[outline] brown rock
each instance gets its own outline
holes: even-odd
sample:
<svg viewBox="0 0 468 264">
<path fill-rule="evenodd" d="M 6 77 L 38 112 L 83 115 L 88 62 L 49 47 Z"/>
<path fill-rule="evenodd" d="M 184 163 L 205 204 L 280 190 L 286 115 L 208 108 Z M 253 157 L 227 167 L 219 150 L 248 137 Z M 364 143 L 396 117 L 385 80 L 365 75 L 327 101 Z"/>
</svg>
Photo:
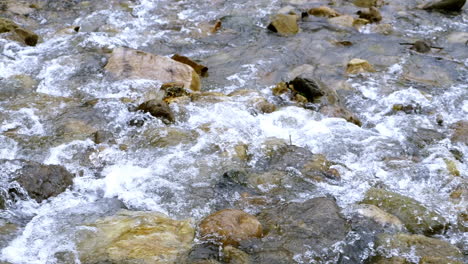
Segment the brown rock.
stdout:
<svg viewBox="0 0 468 264">
<path fill-rule="evenodd" d="M 39 38 L 38 35 L 31 31 L 24 29 L 20 28 L 16 28 L 14 31 L 23 42 L 27 45 L 32 46 L 36 46 L 37 43 Z"/>
<path fill-rule="evenodd" d="M 285 36 L 297 34 L 299 32 L 299 28 L 297 23 L 297 19 L 296 15 L 278 14 L 272 18 L 271 22 L 267 28 L 272 31 L 280 34 Z"/>
<path fill-rule="evenodd" d="M 180 54 L 176 54 L 171 57 L 171 58 L 176 61 L 186 64 L 193 68 L 200 76 L 207 76 L 208 72 L 208 68 L 205 66 L 197 63 L 185 56 L 179 55 Z"/>
<path fill-rule="evenodd" d="M 236 246 L 243 240 L 253 238 L 260 238 L 262 235 L 262 226 L 257 218 L 240 210 L 234 209 L 224 209 L 208 216 L 201 222 L 199 227 L 202 238 L 207 239 L 213 239 L 220 242 L 224 245 L 232 245 Z"/>
<path fill-rule="evenodd" d="M 282 94 L 286 93 L 290 91 L 286 83 L 284 82 L 279 82 L 272 90 L 273 94 L 276 96 L 278 96 Z"/>
<path fill-rule="evenodd" d="M 333 25 L 345 27 L 350 27 L 350 28 L 354 26 L 354 19 L 352 16 L 348 15 L 340 15 L 342 16 L 333 17 L 328 19 L 328 22 Z"/>
<path fill-rule="evenodd" d="M 164 123 L 171 123 L 175 121 L 174 118 L 172 111 L 168 105 L 163 101 L 158 100 L 156 99 L 152 99 L 154 100 L 150 100 L 143 103 L 138 106 L 137 110 L 141 110 L 141 111 L 150 113 L 153 116 L 162 119 Z"/>
<path fill-rule="evenodd" d="M 326 17 L 330 18 L 331 17 L 336 17 L 341 15 L 338 12 L 331 8 L 326 6 L 321 6 L 319 7 L 310 9 L 308 12 L 308 14 L 315 16 Z"/>
<path fill-rule="evenodd" d="M 452 136 L 451 138 L 452 142 L 459 142 L 463 143 L 468 144 L 468 120 L 461 120 L 451 125 L 451 127 L 454 131 Z"/>
<path fill-rule="evenodd" d="M 360 16 L 358 17 L 361 18 L 368 20 L 372 23 L 376 23 L 381 21 L 382 19 L 382 17 L 380 11 L 376 8 L 374 7 L 370 7 L 368 11 L 361 10 L 356 13 Z"/>
<path fill-rule="evenodd" d="M 367 72 L 375 72 L 375 70 L 371 64 L 367 61 L 362 59 L 355 58 L 351 60 L 350 60 L 347 65 L 347 69 L 346 70 L 347 74 L 357 74 Z"/>
<path fill-rule="evenodd" d="M 112 55 L 109 59 L 105 69 L 119 78 L 141 78 L 157 80 L 164 82 L 179 82 L 184 83 L 184 88 L 196 91 L 200 90 L 200 81 L 199 76 L 194 69 L 187 65 L 169 58 L 132 49 L 120 47 L 113 50 Z"/>
<path fill-rule="evenodd" d="M 359 7 L 370 8 L 368 7 L 378 6 L 382 5 L 383 0 L 354 0 L 353 3 L 355 5 Z"/>
<path fill-rule="evenodd" d="M 0 33 L 10 32 L 16 30 L 14 29 L 18 28 L 18 25 L 12 21 L 4 18 L 0 18 Z"/>
</svg>

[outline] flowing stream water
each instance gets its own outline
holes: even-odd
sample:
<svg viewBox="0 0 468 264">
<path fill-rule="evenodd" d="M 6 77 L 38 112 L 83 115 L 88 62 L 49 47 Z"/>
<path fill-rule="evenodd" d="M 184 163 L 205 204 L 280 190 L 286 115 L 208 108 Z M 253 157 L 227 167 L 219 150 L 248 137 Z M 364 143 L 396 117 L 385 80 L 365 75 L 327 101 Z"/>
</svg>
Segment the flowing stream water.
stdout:
<svg viewBox="0 0 468 264">
<path fill-rule="evenodd" d="M 263 209 L 262 205 L 239 206 L 240 193 L 235 190 L 224 196 L 214 190 L 225 172 L 245 167 L 255 167 L 264 155 L 268 142 L 276 141 L 301 147 L 332 161 L 340 175 L 339 181 L 317 181 L 307 187 L 288 190 L 287 194 L 275 195 L 272 186 L 259 186 L 263 197 L 279 199 L 282 203 L 304 201 L 316 197 L 333 197 L 348 221 L 370 187 L 379 186 L 413 199 L 446 218 L 451 227 L 435 237 L 458 247 L 466 256 L 468 249 L 466 227 L 468 152 L 466 142 L 453 140 L 454 124 L 468 118 L 468 49 L 464 41 L 468 40 L 468 12 L 445 14 L 415 9 L 422 1 L 391 1 L 381 7 L 383 19 L 380 24 L 369 24 L 358 29 L 331 25 L 326 18 L 305 17 L 299 22 L 300 32 L 292 36 L 282 36 L 266 29 L 272 15 L 287 6 L 298 13 L 312 7 L 328 4 L 340 12 L 354 15 L 360 8 L 347 1 L 266 0 L 248 1 L 142 0 L 62 1 L 38 0 L 24 3 L 38 5 L 26 16 L 2 11 L 3 15 L 40 35 L 37 46 L 28 46 L 4 35 L 0 38 L 0 186 L 2 193 L 10 195 L 0 213 L 0 260 L 12 264 L 80 263 L 75 238 L 84 224 L 115 213 L 122 208 L 134 211 L 154 211 L 163 213 L 173 219 L 191 219 L 195 223 L 217 210 L 234 206 L 254 215 Z M 133 109 L 151 95 L 163 83 L 146 79 L 110 79 L 104 69 L 111 52 L 115 47 L 126 47 L 165 56 L 177 53 L 198 61 L 209 68 L 207 77 L 202 78 L 202 92 L 213 92 L 196 100 L 169 104 L 177 120 L 170 125 Z M 317 81 L 337 91 L 346 107 L 361 121 L 362 126 L 299 105 L 289 98 L 275 96 L 271 90 L 278 82 L 291 80 L 299 69 L 308 69 Z M 41 202 L 31 199 L 12 178 L 23 160 L 63 166 L 76 176 L 68 190 Z M 346 75 L 346 63 L 354 58 L 368 59 L 377 72 Z M 426 39 L 444 49 L 421 54 L 399 43 Z M 276 111 L 262 114 L 252 103 L 259 98 L 276 105 Z M 112 140 L 99 144 L 89 135 L 96 131 L 105 131 Z M 309 252 L 301 252 L 292 263 L 314 263 L 308 256 Z M 207 33 L 205 28 L 219 20 L 223 24 L 217 33 Z M 77 257 L 65 262 L 57 252 L 71 252 Z M 144 126 L 130 126 L 129 122 L 137 118 L 145 118 Z M 390 34 L 381 34 L 382 24 L 390 25 Z M 360 253 L 363 259 L 373 250 L 371 245 Z M 352 41 L 352 46 L 336 45 L 337 41 Z M 246 158 L 237 152 L 239 145 L 245 149 Z M 340 246 L 353 242 L 349 235 Z M 342 260 L 333 259 L 327 263 L 338 263 Z M 65 126 L 73 132 L 62 133 Z M 402 110 L 394 105 L 408 106 Z"/>
</svg>

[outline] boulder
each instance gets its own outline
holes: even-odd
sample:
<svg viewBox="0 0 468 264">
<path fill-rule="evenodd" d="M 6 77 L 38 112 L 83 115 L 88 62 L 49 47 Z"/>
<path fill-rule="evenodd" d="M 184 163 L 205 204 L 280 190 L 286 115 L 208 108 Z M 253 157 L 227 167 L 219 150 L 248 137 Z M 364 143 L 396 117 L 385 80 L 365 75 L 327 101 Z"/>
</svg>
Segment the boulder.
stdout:
<svg viewBox="0 0 468 264">
<path fill-rule="evenodd" d="M 451 139 L 452 142 L 460 142 L 468 145 L 468 120 L 461 120 L 451 125 L 452 130 L 453 128 L 453 133 Z"/>
<path fill-rule="evenodd" d="M 240 210 L 234 209 L 224 209 L 208 216 L 200 222 L 199 228 L 201 237 L 206 240 L 213 240 L 221 243 L 224 245 L 232 245 L 236 246 L 243 240 L 254 238 L 261 238 L 263 227 L 257 219 L 257 218 Z"/>
<path fill-rule="evenodd" d="M 137 108 L 137 109 L 146 113 L 150 113 L 153 116 L 160 119 L 165 123 L 167 124 L 172 123 L 175 121 L 174 115 L 171 110 L 167 103 L 161 100 L 153 99 L 140 104 Z"/>
<path fill-rule="evenodd" d="M 324 17 L 329 17 L 327 18 L 340 16 L 340 14 L 338 12 L 331 8 L 327 6 L 322 6 L 310 9 L 309 8 L 308 14 L 315 16 Z"/>
<path fill-rule="evenodd" d="M 348 230 L 345 219 L 341 216 L 340 211 L 334 200 L 329 198 L 313 198 L 302 203 L 298 202 L 293 202 L 282 204 L 263 210 L 258 217 L 262 223 L 265 229 L 265 237 L 261 240 L 254 240 L 241 243 L 241 249 L 245 251 L 251 255 L 253 263 L 324 263 L 339 254 L 338 252 L 324 252 L 335 244 L 343 240 Z"/>
<path fill-rule="evenodd" d="M 380 234 L 376 241 L 376 247 L 380 249 L 384 254 L 391 252 L 400 256 L 409 256 L 413 255 L 421 259 L 420 264 L 423 259 L 429 260 L 435 258 L 442 261 L 436 263 L 457 263 L 454 261 L 461 260 L 463 255 L 458 248 L 451 244 L 442 240 L 431 238 L 421 235 L 412 235 L 399 233 L 394 235 L 388 234 Z"/>
<path fill-rule="evenodd" d="M 16 181 L 25 189 L 29 196 L 39 202 L 64 192 L 73 182 L 74 175 L 69 172 L 63 167 L 59 165 L 46 165 L 30 161 L 28 161 L 17 173 Z"/>
<path fill-rule="evenodd" d="M 287 36 L 296 34 L 299 32 L 299 28 L 297 22 L 297 16 L 295 15 L 283 14 L 277 14 L 271 19 L 271 23 L 269 24 L 267 28 L 272 31 L 280 34 L 281 35 Z"/>
<path fill-rule="evenodd" d="M 199 76 L 193 68 L 185 64 L 166 57 L 148 53 L 142 51 L 120 47 L 113 50 L 112 54 L 105 67 L 106 70 L 115 76 L 121 78 L 139 78 L 157 80 L 165 83 L 168 82 L 180 82 L 184 84 L 184 88 L 196 91 L 200 91 L 200 80 Z"/>
<path fill-rule="evenodd" d="M 454 11 L 461 11 L 462 8 L 466 2 L 466 0 L 440 0 L 442 1 L 437 1 L 429 3 L 423 6 L 423 9 L 426 10 L 449 11 L 447 12 Z"/>
<path fill-rule="evenodd" d="M 154 212 L 131 211 L 121 210 L 116 215 L 98 219 L 96 222 L 85 225 L 78 234 L 77 249 L 81 263 L 97 264 L 100 263 L 128 263 L 151 264 L 155 263 L 174 264 L 181 263 L 186 257 L 191 247 L 194 238 L 195 232 L 190 220 L 173 220 L 162 214 Z"/>
<path fill-rule="evenodd" d="M 375 70 L 371 64 L 367 61 L 362 59 L 354 58 L 348 62 L 346 72 L 348 74 L 357 74 L 367 72 L 375 72 Z"/>
<path fill-rule="evenodd" d="M 386 190 L 375 188 L 370 188 L 367 192 L 364 199 L 361 203 L 374 205 L 385 211 L 398 217 L 409 231 L 413 233 L 430 235 L 444 232 L 447 226 L 447 221 L 441 216 L 435 212 L 428 209 L 415 200 L 411 198 L 392 192 Z"/>
</svg>

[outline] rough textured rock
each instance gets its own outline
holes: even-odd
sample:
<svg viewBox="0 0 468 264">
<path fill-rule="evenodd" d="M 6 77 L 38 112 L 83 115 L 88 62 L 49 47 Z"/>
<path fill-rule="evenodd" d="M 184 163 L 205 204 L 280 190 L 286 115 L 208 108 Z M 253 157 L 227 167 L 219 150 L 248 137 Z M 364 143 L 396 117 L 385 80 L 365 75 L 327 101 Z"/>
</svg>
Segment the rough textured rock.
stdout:
<svg viewBox="0 0 468 264">
<path fill-rule="evenodd" d="M 427 4 L 423 6 L 423 9 L 428 10 L 448 11 L 460 11 L 466 2 L 466 0 L 443 0 L 439 1 L 435 1 Z"/>
<path fill-rule="evenodd" d="M 232 246 L 227 246 L 223 248 L 224 261 L 229 264 L 253 264 L 250 259 L 250 257 L 247 253 Z"/>
<path fill-rule="evenodd" d="M 173 123 L 175 120 L 173 113 L 169 106 L 163 101 L 155 99 L 144 102 L 137 107 L 137 110 L 141 110 L 141 111 L 149 113 L 153 116 L 157 118 L 160 118 L 163 122 L 167 124 L 169 123 Z"/>
<path fill-rule="evenodd" d="M 19 38 L 27 45 L 32 46 L 36 46 L 37 43 L 39 39 L 39 36 L 33 32 L 32 31 L 21 28 L 16 28 L 14 31 Z"/>
<path fill-rule="evenodd" d="M 29 196 L 39 202 L 40 202 L 50 197 L 56 196 L 66 190 L 73 182 L 74 175 L 67 171 L 64 167 L 57 165 L 46 165 L 34 162 L 27 162 L 17 173 L 16 181 L 28 192 Z"/>
<path fill-rule="evenodd" d="M 406 228 L 412 233 L 429 235 L 443 232 L 447 226 L 447 221 L 440 215 L 433 211 L 429 210 L 413 199 L 402 195 L 381 189 L 372 188 L 367 191 L 365 198 L 361 203 L 374 205 L 387 212 L 396 216 L 404 223 Z"/>
<path fill-rule="evenodd" d="M 336 17 L 340 15 L 338 12 L 331 8 L 327 6 L 321 6 L 315 8 L 309 9 L 308 14 L 315 16 L 324 17 L 328 17 L 328 18 L 332 17 Z"/>
<path fill-rule="evenodd" d="M 332 260 L 334 252 L 324 253 L 329 247 L 338 242 L 343 240 L 347 232 L 346 221 L 340 214 L 339 209 L 334 200 L 327 198 L 315 198 L 301 203 L 293 202 L 279 205 L 262 211 L 258 217 L 263 224 L 265 229 L 265 238 L 260 241 L 258 240 L 249 241 L 241 244 L 241 248 L 252 256 L 253 263 L 296 263 L 291 259 L 295 255 L 295 262 L 299 259 L 304 263 L 312 263 L 316 261 L 325 261 L 328 256 Z M 301 255 L 306 251 L 311 253 L 313 257 Z"/>
<path fill-rule="evenodd" d="M 13 37 L 13 38 L 22 42 L 30 46 L 34 46 L 37 44 L 39 37 L 38 35 L 31 31 L 20 27 L 15 23 L 10 20 L 4 18 L 0 18 L 0 33 L 12 32 L 16 34 Z"/>
<path fill-rule="evenodd" d="M 418 257 L 428 259 L 434 258 L 439 258 L 443 261 L 437 263 L 443 263 L 449 260 L 454 261 L 461 260 L 462 256 L 463 256 L 459 249 L 449 243 L 442 240 L 431 238 L 421 235 L 410 235 L 401 233 L 396 235 L 386 234 L 380 234 L 376 242 L 376 246 L 385 253 L 392 252 L 396 252 L 400 256 L 407 256 L 413 254 Z"/>
<path fill-rule="evenodd" d="M 263 227 L 257 219 L 257 218 L 240 210 L 234 209 L 226 209 L 219 211 L 212 214 L 203 219 L 199 226 L 201 235 L 203 239 L 214 240 L 220 242 L 224 245 L 232 245 L 236 246 L 243 240 L 254 238 L 261 238 Z"/>
<path fill-rule="evenodd" d="M 104 263 L 136 263 L 140 264 L 167 263 L 182 263 L 182 261 L 187 255 L 195 235 L 195 231 L 189 220 L 180 221 L 171 219 L 160 213 L 148 212 L 135 212 L 123 210 L 114 215 L 97 220 L 96 222 L 85 226 L 88 229 L 82 229 L 78 235 L 78 250 L 81 262 L 93 264 Z"/>
<path fill-rule="evenodd" d="M 299 28 L 297 23 L 297 19 L 296 15 L 277 14 L 271 19 L 271 23 L 269 24 L 268 29 L 274 32 L 276 32 L 282 35 L 288 36 L 289 35 L 293 35 L 299 32 Z"/>
<path fill-rule="evenodd" d="M 296 78 L 288 83 L 289 86 L 294 90 L 305 97 L 306 97 L 309 102 L 312 102 L 319 97 L 320 97 L 326 94 L 323 91 L 319 86 L 314 80 L 304 78 L 296 77 Z"/>
<path fill-rule="evenodd" d="M 119 47 L 113 50 L 112 55 L 109 59 L 105 68 L 108 71 L 120 78 L 140 78 L 158 80 L 165 83 L 168 82 L 179 82 L 184 83 L 184 88 L 196 91 L 200 90 L 200 80 L 198 75 L 192 67 L 169 58 L 148 53 L 142 51 Z"/>
<path fill-rule="evenodd" d="M 14 29 L 18 28 L 18 25 L 12 21 L 4 18 L 0 18 L 0 33 L 2 33 L 14 31 Z"/>
<path fill-rule="evenodd" d="M 362 59 L 355 58 L 351 60 L 350 60 L 347 65 L 347 69 L 346 70 L 347 74 L 357 74 L 367 72 L 375 72 L 375 70 L 371 64 L 367 61 Z"/>
<path fill-rule="evenodd" d="M 452 142 L 459 142 L 463 143 L 468 144 L 468 121 L 466 120 L 461 120 L 451 125 L 451 127 L 453 130 L 454 131 L 451 138 Z"/>
</svg>

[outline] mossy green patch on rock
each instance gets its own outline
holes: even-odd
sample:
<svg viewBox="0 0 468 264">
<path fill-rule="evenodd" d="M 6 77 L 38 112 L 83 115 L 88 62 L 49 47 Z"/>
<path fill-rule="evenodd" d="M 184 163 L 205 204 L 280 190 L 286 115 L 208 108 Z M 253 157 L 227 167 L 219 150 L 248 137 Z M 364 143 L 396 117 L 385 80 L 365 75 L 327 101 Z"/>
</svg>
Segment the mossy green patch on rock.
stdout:
<svg viewBox="0 0 468 264">
<path fill-rule="evenodd" d="M 0 18 L 0 33 L 4 33 L 13 31 L 14 29 L 18 28 L 18 25 L 12 21 L 4 18 Z"/>
<path fill-rule="evenodd" d="M 404 223 L 406 228 L 412 233 L 429 235 L 443 232 L 447 225 L 447 221 L 441 216 L 435 212 L 428 209 L 415 200 L 411 198 L 392 192 L 385 190 L 376 188 L 372 188 L 367 191 L 364 200 L 360 203 L 367 204 L 371 204 L 377 206 L 385 211 L 398 217 Z"/>
<path fill-rule="evenodd" d="M 442 262 L 436 262 L 439 263 L 449 263 L 446 261 L 451 261 L 450 263 L 456 263 L 455 261 L 461 259 L 463 255 L 458 248 L 445 241 L 428 237 L 421 235 L 412 235 L 400 233 L 395 235 L 385 234 L 380 234 L 377 239 L 376 246 L 385 252 L 396 252 L 401 256 L 414 255 L 419 258 L 429 260 L 435 258 L 442 260 Z"/>
</svg>

